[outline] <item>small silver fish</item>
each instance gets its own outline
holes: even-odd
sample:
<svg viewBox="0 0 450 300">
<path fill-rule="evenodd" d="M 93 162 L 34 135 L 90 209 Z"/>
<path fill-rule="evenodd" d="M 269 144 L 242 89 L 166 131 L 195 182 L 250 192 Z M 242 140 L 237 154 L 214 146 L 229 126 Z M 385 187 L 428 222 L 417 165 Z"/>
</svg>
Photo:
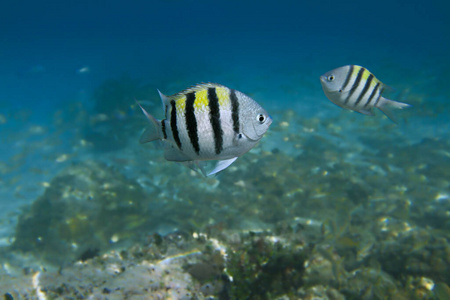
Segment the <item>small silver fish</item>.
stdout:
<svg viewBox="0 0 450 300">
<path fill-rule="evenodd" d="M 337 105 L 341 107 L 359 112 L 363 114 L 374 116 L 372 109 L 375 107 L 379 109 L 390 119 L 395 122 L 390 112 L 387 107 L 389 106 L 400 109 L 411 106 L 408 104 L 386 99 L 381 95 L 387 86 L 377 79 L 373 74 L 363 67 L 355 65 L 348 65 L 329 71 L 320 77 L 321 84 L 327 98 Z"/>
<path fill-rule="evenodd" d="M 157 120 L 140 106 L 151 125 L 142 135 L 140 142 L 145 143 L 156 140 L 162 140 L 165 146 L 164 153 L 166 160 L 171 161 L 182 162 L 192 169 L 200 171 L 205 174 L 199 162 L 210 160 L 219 160 L 213 170 L 207 174 L 208 176 L 217 173 L 231 165 L 238 157 L 244 154 L 254 147 L 268 129 L 273 120 L 266 111 L 256 102 L 246 95 L 240 92 L 215 83 L 206 83 L 197 85 L 171 96 L 166 96 L 158 90 L 165 110 L 165 120 Z"/>
</svg>

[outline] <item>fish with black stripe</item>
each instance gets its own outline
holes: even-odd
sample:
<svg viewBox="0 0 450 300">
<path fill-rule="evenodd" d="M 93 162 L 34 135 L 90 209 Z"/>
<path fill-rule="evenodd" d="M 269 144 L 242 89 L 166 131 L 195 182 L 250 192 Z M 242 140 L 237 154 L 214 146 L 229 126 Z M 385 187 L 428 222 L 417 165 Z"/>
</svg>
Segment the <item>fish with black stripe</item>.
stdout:
<svg viewBox="0 0 450 300">
<path fill-rule="evenodd" d="M 391 107 L 401 109 L 411 106 L 408 104 L 391 100 L 382 96 L 383 92 L 387 87 L 365 68 L 357 65 L 348 65 L 329 71 L 320 77 L 321 84 L 327 98 L 340 107 L 356 111 L 366 115 L 374 115 L 372 109 L 375 107 L 379 109 L 390 119 L 395 122 L 388 108 Z"/>
<path fill-rule="evenodd" d="M 203 168 L 199 163 L 203 161 L 218 160 L 214 169 L 206 175 L 208 176 L 221 171 L 228 167 L 240 156 L 244 154 L 254 147 L 266 132 L 273 121 L 265 110 L 256 102 L 248 96 L 236 90 L 214 83 L 203 83 L 187 89 L 171 96 L 166 96 L 158 90 L 165 110 L 165 120 L 157 120 L 140 105 L 143 112 L 150 122 L 150 126 L 143 134 L 140 139 L 141 144 L 161 139 L 164 143 L 164 155 L 166 160 L 171 161 L 181 162 L 195 170 L 200 170 L 204 174 Z"/>
</svg>

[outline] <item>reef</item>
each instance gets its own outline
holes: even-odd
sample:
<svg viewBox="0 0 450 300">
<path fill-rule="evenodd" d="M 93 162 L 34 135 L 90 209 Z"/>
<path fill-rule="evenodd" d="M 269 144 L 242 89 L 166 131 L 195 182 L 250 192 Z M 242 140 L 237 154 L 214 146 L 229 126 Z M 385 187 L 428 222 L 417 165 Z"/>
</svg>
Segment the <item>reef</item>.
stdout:
<svg viewBox="0 0 450 300">
<path fill-rule="evenodd" d="M 149 209 L 146 203 L 146 195 L 139 184 L 132 180 L 128 179 L 112 167 L 91 161 L 70 165 L 50 182 L 43 195 L 36 200 L 31 206 L 26 208 L 19 219 L 14 240 L 11 246 L 13 250 L 24 252 L 32 252 L 39 258 L 55 264 L 67 263 L 84 256 L 90 258 L 101 249 L 105 249 L 129 236 L 138 237 L 137 233 L 143 226 L 151 226 L 152 219 L 139 218 Z"/>
<path fill-rule="evenodd" d="M 450 161 L 448 138 L 411 139 L 389 122 L 379 126 L 379 118 L 364 118 L 364 128 L 354 128 L 351 132 L 338 125 L 343 118 L 298 118 L 294 111 L 275 111 L 273 115 L 284 121 L 276 123 L 260 145 L 243 156 L 217 177 L 206 178 L 178 164 L 165 161 L 161 150 L 155 145 L 137 145 L 138 132 L 145 124 L 144 118 L 123 129 L 122 150 L 116 155 L 106 150 L 94 161 L 91 157 L 70 163 L 47 184 L 44 193 L 21 211 L 12 244 L 1 252 L 0 290 L 5 299 L 44 297 L 50 299 L 368 299 L 449 299 L 450 240 L 450 182 L 448 176 Z"/>
<path fill-rule="evenodd" d="M 53 271 L 42 269 L 3 269 L 0 275 L 0 288 L 6 300 L 37 297 L 41 299 L 87 299 L 272 299 L 448 299 L 450 290 L 443 278 L 418 270 L 406 276 L 407 272 L 392 273 L 392 269 L 403 264 L 390 260 L 391 268 L 385 268 L 379 261 L 388 261 L 381 252 L 385 245 L 358 246 L 353 240 L 342 240 L 337 243 L 318 223 L 300 219 L 291 224 L 279 223 L 274 230 L 240 232 L 211 229 L 210 234 L 193 232 L 190 236 L 179 232 L 162 236 L 155 234 L 149 237 L 145 243 L 141 242 L 122 250 L 112 250 L 84 261 L 81 260 Z M 396 254 L 409 256 L 405 250 L 410 248 L 410 244 L 400 242 Z M 446 276 L 443 269 L 441 276 Z"/>
</svg>

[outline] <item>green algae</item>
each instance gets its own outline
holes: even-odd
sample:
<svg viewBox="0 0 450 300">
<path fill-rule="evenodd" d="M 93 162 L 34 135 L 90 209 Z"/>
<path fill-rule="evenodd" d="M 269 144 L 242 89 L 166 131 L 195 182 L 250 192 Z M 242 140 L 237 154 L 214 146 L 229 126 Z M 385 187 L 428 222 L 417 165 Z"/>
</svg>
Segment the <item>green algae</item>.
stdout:
<svg viewBox="0 0 450 300">
<path fill-rule="evenodd" d="M 305 255 L 303 251 L 292 251 L 292 249 L 285 249 L 280 243 L 273 243 L 265 241 L 263 237 L 253 237 L 251 241 L 235 249 L 232 249 L 227 266 L 227 273 L 231 276 L 233 280 L 230 284 L 230 299 L 273 299 L 274 295 L 289 294 L 293 295 L 301 285 L 302 287 Z"/>
<path fill-rule="evenodd" d="M 145 204 L 146 195 L 138 184 L 126 178 L 113 169 L 101 164 L 90 161 L 71 166 L 54 178 L 42 196 L 26 209 L 19 219 L 16 230 L 16 234 L 12 249 L 27 252 L 32 252 L 49 261 L 55 263 L 67 262 L 77 257 L 90 248 L 107 249 L 113 241 L 125 240 L 129 237 L 136 237 L 136 230 L 150 223 L 143 213 L 148 209 Z"/>
</svg>

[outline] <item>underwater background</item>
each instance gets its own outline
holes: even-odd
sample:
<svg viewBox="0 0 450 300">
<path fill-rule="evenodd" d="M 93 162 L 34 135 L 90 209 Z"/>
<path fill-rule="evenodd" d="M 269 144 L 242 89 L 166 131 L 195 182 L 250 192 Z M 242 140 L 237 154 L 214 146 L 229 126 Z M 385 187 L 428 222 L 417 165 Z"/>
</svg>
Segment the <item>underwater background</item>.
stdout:
<svg viewBox="0 0 450 300">
<path fill-rule="evenodd" d="M 450 141 L 449 137 L 450 5 L 447 1 L 204 1 L 2 1 L 0 10 L 0 297 L 13 299 L 450 299 Z M 164 114 L 157 88 L 168 96 L 200 82 L 216 82 L 248 94 L 268 111 L 274 122 L 258 145 L 217 176 L 206 178 L 177 163 L 165 161 L 162 149 L 157 143 L 139 145 L 139 137 L 148 123 L 136 103 L 136 99 L 154 116 L 161 119 Z M 413 105 L 405 110 L 393 110 L 397 125 L 378 111 L 373 117 L 342 109 L 326 99 L 318 77 L 331 69 L 350 64 L 362 65 L 392 89 L 386 97 Z"/>
</svg>

